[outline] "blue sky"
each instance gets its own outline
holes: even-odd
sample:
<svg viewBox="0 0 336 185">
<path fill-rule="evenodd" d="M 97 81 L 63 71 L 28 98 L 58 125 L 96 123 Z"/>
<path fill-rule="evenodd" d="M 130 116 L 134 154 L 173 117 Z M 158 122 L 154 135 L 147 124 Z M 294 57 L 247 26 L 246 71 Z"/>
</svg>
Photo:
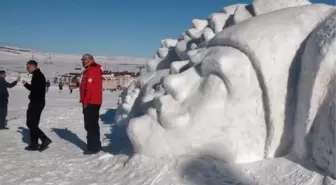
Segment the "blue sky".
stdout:
<svg viewBox="0 0 336 185">
<path fill-rule="evenodd" d="M 74 54 L 91 53 L 95 55 L 123 56 L 146 57 L 152 57 L 156 50 L 160 45 L 160 40 L 167 38 L 176 38 L 186 29 L 191 27 L 191 20 L 194 18 L 201 18 L 206 19 L 210 13 L 219 11 L 224 6 L 235 3 L 249 3 L 252 1 L 244 0 L 212 0 L 210 1 L 200 0 L 101 0 L 0 0 L 0 42 L 4 42 L 9 44 L 21 47 L 35 49 L 41 51 Z M 331 4 L 335 4 L 335 0 L 311 0 L 315 3 L 320 2 Z"/>
</svg>

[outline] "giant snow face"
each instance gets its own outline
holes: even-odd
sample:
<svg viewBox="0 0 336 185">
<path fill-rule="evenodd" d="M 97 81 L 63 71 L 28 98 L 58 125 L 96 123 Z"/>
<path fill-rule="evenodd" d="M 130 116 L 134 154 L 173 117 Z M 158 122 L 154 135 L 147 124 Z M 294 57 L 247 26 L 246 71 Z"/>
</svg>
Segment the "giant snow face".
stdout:
<svg viewBox="0 0 336 185">
<path fill-rule="evenodd" d="M 163 85 L 168 94 L 155 99 L 154 108 L 148 111 L 148 115 L 143 116 L 132 120 L 129 126 L 129 135 L 136 151 L 155 157 L 160 156 L 171 156 L 196 153 L 202 153 L 223 159 L 229 162 L 242 162 L 253 161 L 263 159 L 264 155 L 265 136 L 266 132 L 262 102 L 261 93 L 256 76 L 249 60 L 242 52 L 230 47 L 212 47 L 205 52 L 202 64 L 191 67 L 182 73 L 168 76 L 164 81 Z"/>
<path fill-rule="evenodd" d="M 293 122 L 295 114 L 296 96 L 298 68 L 306 40 L 319 23 L 333 11 L 331 7 L 319 5 L 291 8 L 262 15 L 226 29 L 218 34 L 208 43 L 206 48 L 201 48 L 187 52 L 191 55 L 189 63 L 185 61 L 176 62 L 171 64 L 171 74 L 162 80 L 163 95 L 156 96 L 145 93 L 144 97 L 155 97 L 144 111 L 145 115 L 131 120 L 128 129 L 128 134 L 132 142 L 135 152 L 152 157 L 164 157 L 184 155 L 207 155 L 231 162 L 237 163 L 250 162 L 263 159 L 267 157 L 276 157 L 287 153 L 293 137 Z"/>
</svg>

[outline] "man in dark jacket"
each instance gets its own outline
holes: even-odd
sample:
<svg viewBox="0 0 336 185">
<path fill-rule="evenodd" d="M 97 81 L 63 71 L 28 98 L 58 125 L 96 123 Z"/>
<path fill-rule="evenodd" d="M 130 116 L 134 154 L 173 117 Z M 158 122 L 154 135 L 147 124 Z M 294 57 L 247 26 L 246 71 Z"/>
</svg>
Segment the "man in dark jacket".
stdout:
<svg viewBox="0 0 336 185">
<path fill-rule="evenodd" d="M 45 105 L 46 81 L 45 77 L 38 67 L 36 61 L 31 60 L 27 62 L 27 70 L 32 76 L 31 84 L 29 84 L 25 81 L 22 81 L 25 87 L 30 91 L 29 98 L 30 102 L 28 106 L 26 124 L 29 129 L 30 133 L 30 144 L 25 149 L 29 151 L 34 151 L 38 150 L 42 151 L 46 149 L 52 141 L 47 137 L 39 127 L 40 117 Z M 38 143 L 38 138 L 43 142 L 39 147 Z"/>
<path fill-rule="evenodd" d="M 100 65 L 95 62 L 93 56 L 89 54 L 85 54 L 82 58 L 82 63 L 85 70 L 82 75 L 82 78 L 80 86 L 80 102 L 82 103 L 83 109 L 85 129 L 87 132 L 87 151 L 83 154 L 93 154 L 98 153 L 101 149 L 100 133 L 99 120 L 99 112 L 102 102 L 102 69 Z"/>
<path fill-rule="evenodd" d="M 9 94 L 7 88 L 11 88 L 15 86 L 20 79 L 20 77 L 17 78 L 17 80 L 11 83 L 9 83 L 5 80 L 6 76 L 6 72 L 4 70 L 0 70 L 0 130 L 5 129 L 9 129 L 7 128 L 6 127 L 6 120 L 8 108 L 8 100 Z"/>
</svg>

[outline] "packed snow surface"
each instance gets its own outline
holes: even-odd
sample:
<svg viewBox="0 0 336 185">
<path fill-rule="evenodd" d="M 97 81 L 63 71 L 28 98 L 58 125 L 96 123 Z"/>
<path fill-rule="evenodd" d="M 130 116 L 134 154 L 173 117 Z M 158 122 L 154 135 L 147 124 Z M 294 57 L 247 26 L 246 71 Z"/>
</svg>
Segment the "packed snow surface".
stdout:
<svg viewBox="0 0 336 185">
<path fill-rule="evenodd" d="M 29 141 L 28 131 L 25 125 L 25 113 L 28 101 L 27 97 L 28 93 L 21 85 L 10 90 L 10 97 L 8 123 L 10 129 L 0 132 L 0 185 L 91 185 L 95 184 L 100 185 L 191 185 L 229 185 L 237 183 L 252 185 L 256 184 L 265 185 L 273 185 L 294 184 L 307 185 L 326 184 L 330 185 L 334 182 L 328 177 L 324 177 L 290 161 L 284 158 L 260 163 L 253 163 L 242 166 L 233 166 L 214 159 L 206 155 L 191 157 L 177 158 L 173 160 L 157 159 L 148 158 L 142 155 L 131 155 L 130 144 L 125 134 L 126 129 L 113 123 L 118 93 L 104 93 L 105 100 L 102 107 L 100 123 L 101 129 L 101 136 L 104 150 L 98 154 L 90 156 L 81 155 L 85 148 L 85 133 L 81 109 L 78 103 L 78 91 L 70 94 L 66 91 L 59 93 L 57 88 L 51 88 L 47 95 L 46 107 L 43 113 L 40 126 L 53 141 L 49 148 L 43 152 L 30 152 L 23 150 Z M 284 168 L 276 168 L 281 164 Z"/>
</svg>

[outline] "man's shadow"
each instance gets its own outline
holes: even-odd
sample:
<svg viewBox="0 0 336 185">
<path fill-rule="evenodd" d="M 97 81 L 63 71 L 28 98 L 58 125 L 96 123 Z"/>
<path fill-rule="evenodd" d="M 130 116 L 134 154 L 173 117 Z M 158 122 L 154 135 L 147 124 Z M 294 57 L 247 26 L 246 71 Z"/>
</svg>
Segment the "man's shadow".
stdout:
<svg viewBox="0 0 336 185">
<path fill-rule="evenodd" d="M 116 109 L 108 109 L 105 113 L 100 115 L 100 118 L 104 125 L 105 124 L 109 124 L 110 126 L 110 132 L 109 134 L 105 134 L 106 139 L 110 140 L 108 146 L 104 147 L 103 148 L 104 151 L 110 153 L 114 155 L 120 154 L 124 154 L 130 156 L 133 152 L 131 143 L 126 131 L 127 127 L 127 124 L 117 124 L 115 123 Z"/>
<path fill-rule="evenodd" d="M 132 146 L 126 131 L 127 127 L 127 124 L 115 124 L 116 109 L 108 109 L 105 113 L 100 115 L 100 118 L 104 125 L 105 124 L 109 124 L 111 132 L 109 134 L 105 134 L 105 138 L 109 140 L 109 142 L 108 146 L 103 147 L 103 151 L 115 155 L 120 154 L 124 154 L 130 156 L 132 153 Z M 82 140 L 74 133 L 66 128 L 52 128 L 52 131 L 56 133 L 59 137 L 73 144 L 79 148 L 83 151 L 87 150 L 86 149 L 86 143 Z M 27 129 L 23 131 L 28 135 L 28 130 Z"/>
<path fill-rule="evenodd" d="M 79 148 L 83 151 L 87 150 L 86 149 L 86 143 L 77 136 L 78 135 L 72 132 L 73 131 L 66 129 L 68 128 L 52 128 L 52 131 L 56 133 L 60 138 L 65 140 L 73 144 Z"/>
<path fill-rule="evenodd" d="M 26 128 L 22 127 L 18 127 L 18 128 L 17 132 L 21 134 L 22 136 L 22 142 L 28 144 L 30 143 L 29 132 L 30 131 Z"/>
</svg>

